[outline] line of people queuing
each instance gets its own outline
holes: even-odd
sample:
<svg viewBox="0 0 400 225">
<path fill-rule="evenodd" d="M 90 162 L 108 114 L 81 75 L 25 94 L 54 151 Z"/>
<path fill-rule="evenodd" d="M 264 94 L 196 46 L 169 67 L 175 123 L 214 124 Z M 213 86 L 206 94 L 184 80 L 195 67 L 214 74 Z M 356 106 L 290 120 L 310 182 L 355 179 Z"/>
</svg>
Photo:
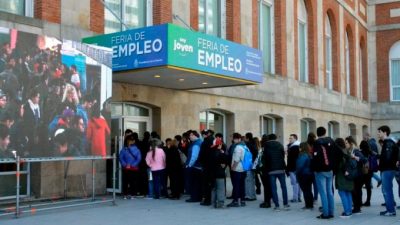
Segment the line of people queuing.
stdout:
<svg viewBox="0 0 400 225">
<path fill-rule="evenodd" d="M 182 136 L 178 135 L 173 139 L 167 138 L 164 144 L 157 133 L 145 133 L 145 138 L 140 142 L 137 134 L 127 129 L 123 147 L 120 152 L 119 159 L 122 166 L 124 183 L 123 190 L 124 199 L 137 195 L 146 195 L 155 199 L 162 198 L 179 199 L 184 193 L 190 196 L 185 202 L 198 202 L 206 207 L 212 205 L 216 208 L 246 206 L 246 201 L 256 200 L 256 195 L 261 193 L 261 184 L 263 185 L 264 199 L 259 208 L 271 208 L 273 202 L 275 211 L 290 209 L 285 177 L 289 177 L 293 192 L 290 203 L 304 202 L 303 210 L 312 210 L 319 194 L 321 203 L 319 219 L 330 219 L 334 217 L 334 188 L 336 188 L 342 202 L 343 210 L 339 217 L 345 218 L 362 213 L 361 208 L 371 206 L 372 177 L 377 178 L 378 188 L 381 184 L 386 210 L 379 213 L 383 216 L 396 216 L 392 179 L 400 180 L 399 163 L 400 159 L 398 142 L 389 137 L 391 131 L 388 126 L 383 126 L 378 129 L 379 143 L 382 149 L 379 154 L 377 141 L 366 134 L 358 147 L 353 137 L 339 138 L 334 140 L 326 135 L 326 129 L 320 126 L 315 133 L 310 133 L 306 142 L 300 143 L 296 134 L 291 134 L 286 149 L 277 139 L 275 134 L 263 135 L 261 140 L 249 133 L 244 136 L 238 133 L 232 134 L 232 142 L 228 149 L 221 133 L 214 134 L 213 130 L 203 130 L 200 135 L 196 130 L 188 130 Z M 229 169 L 233 189 L 230 203 L 226 205 L 226 173 Z M 282 208 L 278 196 L 277 179 L 280 184 L 283 200 Z M 367 193 L 366 201 L 362 202 L 362 189 L 365 185 Z M 167 186 L 169 179 L 170 195 Z M 381 178 L 376 172 L 381 171 Z"/>
</svg>

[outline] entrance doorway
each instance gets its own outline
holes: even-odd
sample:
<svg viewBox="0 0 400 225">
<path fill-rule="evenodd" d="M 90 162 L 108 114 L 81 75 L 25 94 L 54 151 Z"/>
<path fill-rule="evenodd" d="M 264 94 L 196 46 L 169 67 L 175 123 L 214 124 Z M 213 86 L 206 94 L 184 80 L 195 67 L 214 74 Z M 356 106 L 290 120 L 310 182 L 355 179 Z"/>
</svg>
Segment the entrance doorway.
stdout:
<svg viewBox="0 0 400 225">
<path fill-rule="evenodd" d="M 123 145 L 124 133 L 125 129 L 130 129 L 134 132 L 138 133 L 139 139 L 143 139 L 144 133 L 152 129 L 152 109 L 148 107 L 132 103 L 111 103 L 111 112 L 112 116 L 111 123 L 111 154 L 117 153 L 117 158 L 118 160 L 119 153 Z M 116 192 L 121 194 L 122 190 L 122 178 L 121 167 L 119 162 L 117 162 L 116 175 Z M 107 190 L 112 193 L 112 160 L 107 160 Z"/>
</svg>

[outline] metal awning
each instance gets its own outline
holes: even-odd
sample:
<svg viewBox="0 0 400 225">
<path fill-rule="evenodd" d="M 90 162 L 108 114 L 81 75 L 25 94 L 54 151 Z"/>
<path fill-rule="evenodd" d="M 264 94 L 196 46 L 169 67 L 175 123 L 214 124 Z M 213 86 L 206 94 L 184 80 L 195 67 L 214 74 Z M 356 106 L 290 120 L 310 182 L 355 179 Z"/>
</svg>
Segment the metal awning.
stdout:
<svg viewBox="0 0 400 225">
<path fill-rule="evenodd" d="M 217 87 L 222 87 L 244 85 L 254 85 L 262 82 L 263 67 L 261 51 L 216 37 L 193 31 L 171 24 L 165 24 L 156 26 L 148 27 L 92 37 L 82 39 L 84 43 L 93 44 L 111 48 L 112 50 L 113 81 L 120 82 L 138 84 L 183 90 Z"/>
</svg>

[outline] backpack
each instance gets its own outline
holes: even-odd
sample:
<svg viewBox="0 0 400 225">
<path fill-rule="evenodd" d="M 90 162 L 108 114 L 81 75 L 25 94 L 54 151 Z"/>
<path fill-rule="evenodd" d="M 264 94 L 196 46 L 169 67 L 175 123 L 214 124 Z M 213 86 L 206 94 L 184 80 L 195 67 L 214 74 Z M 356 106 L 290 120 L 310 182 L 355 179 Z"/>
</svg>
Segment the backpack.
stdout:
<svg viewBox="0 0 400 225">
<path fill-rule="evenodd" d="M 359 173 L 358 172 L 358 165 L 357 160 L 349 158 L 351 159 L 347 159 L 345 163 L 345 172 L 349 173 L 347 174 L 349 175 L 345 175 L 345 178 L 352 181 L 353 180 L 358 177 Z"/>
<path fill-rule="evenodd" d="M 252 155 L 250 151 L 246 145 L 240 145 L 243 147 L 244 151 L 244 157 L 242 161 L 241 160 L 242 166 L 244 171 L 250 171 L 252 169 L 253 165 L 252 159 Z"/>
<path fill-rule="evenodd" d="M 312 169 L 315 171 L 331 171 L 333 167 L 332 163 L 330 159 L 330 154 L 333 154 L 329 151 L 331 151 L 330 146 L 326 146 L 323 144 L 319 144 L 314 146 L 314 150 L 312 162 Z"/>
</svg>

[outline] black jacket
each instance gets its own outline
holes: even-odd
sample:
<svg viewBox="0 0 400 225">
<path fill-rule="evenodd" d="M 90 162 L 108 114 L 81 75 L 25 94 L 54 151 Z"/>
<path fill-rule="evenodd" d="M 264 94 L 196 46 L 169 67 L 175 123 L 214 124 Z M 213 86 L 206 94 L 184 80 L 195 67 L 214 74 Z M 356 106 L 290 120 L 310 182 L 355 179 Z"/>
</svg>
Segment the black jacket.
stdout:
<svg viewBox="0 0 400 225">
<path fill-rule="evenodd" d="M 205 173 L 209 174 L 211 171 L 213 167 L 213 163 L 211 161 L 210 163 L 210 158 L 214 156 L 211 155 L 214 153 L 210 146 L 212 146 L 214 141 L 214 137 L 213 136 L 209 136 L 205 138 L 200 147 L 199 157 L 198 159 L 203 168 Z"/>
<path fill-rule="evenodd" d="M 299 154 L 299 142 L 297 141 L 293 143 L 288 145 L 287 162 L 287 171 L 290 172 L 295 172 L 296 170 L 296 164 Z"/>
<path fill-rule="evenodd" d="M 396 170 L 397 168 L 396 164 L 399 160 L 399 149 L 395 142 L 392 139 L 388 138 L 383 141 L 383 144 L 379 160 L 379 171 Z"/>
<path fill-rule="evenodd" d="M 229 163 L 228 160 L 229 157 L 226 151 L 227 149 L 226 145 L 224 143 L 222 146 L 223 154 L 217 146 L 214 146 L 211 148 L 212 152 L 210 160 L 213 165 L 213 178 L 225 178 L 225 170 Z"/>
<path fill-rule="evenodd" d="M 263 172 L 269 172 L 279 170 L 285 170 L 286 168 L 285 159 L 285 154 L 283 145 L 277 141 L 273 140 L 269 141 L 267 141 L 264 146 L 263 161 L 263 168 L 264 166 Z"/>
</svg>

